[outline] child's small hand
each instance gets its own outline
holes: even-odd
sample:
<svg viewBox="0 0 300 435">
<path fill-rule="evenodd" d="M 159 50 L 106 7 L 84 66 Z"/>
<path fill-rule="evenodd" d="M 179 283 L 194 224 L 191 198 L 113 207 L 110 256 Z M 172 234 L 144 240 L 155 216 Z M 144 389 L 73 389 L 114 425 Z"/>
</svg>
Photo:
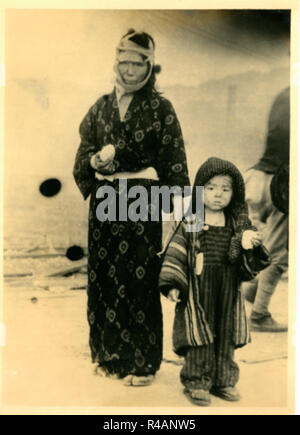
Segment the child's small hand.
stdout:
<svg viewBox="0 0 300 435">
<path fill-rule="evenodd" d="M 254 248 L 255 247 L 260 246 L 262 243 L 262 237 L 260 233 L 258 231 L 255 236 L 252 239 L 252 243 Z"/>
<path fill-rule="evenodd" d="M 168 295 L 168 299 L 173 302 L 178 303 L 182 301 L 179 299 L 180 291 L 177 289 L 173 289 L 169 291 Z"/>
<path fill-rule="evenodd" d="M 247 230 L 243 232 L 241 244 L 242 244 L 243 249 L 247 250 L 261 245 L 262 243 L 262 237 L 260 232 L 251 230 Z"/>
</svg>

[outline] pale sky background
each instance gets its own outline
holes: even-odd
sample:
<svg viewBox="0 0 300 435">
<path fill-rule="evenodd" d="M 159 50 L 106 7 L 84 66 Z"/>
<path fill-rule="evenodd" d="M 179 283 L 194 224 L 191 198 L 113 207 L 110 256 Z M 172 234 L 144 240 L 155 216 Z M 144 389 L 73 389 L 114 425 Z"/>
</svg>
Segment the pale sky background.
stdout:
<svg viewBox="0 0 300 435">
<path fill-rule="evenodd" d="M 253 69 L 266 72 L 269 68 L 289 65 L 289 41 L 275 38 L 246 27 L 242 28 L 243 22 L 238 29 L 237 20 L 233 23 L 227 12 L 217 11 L 196 11 L 144 10 L 140 11 L 122 10 L 28 10 L 18 11 L 8 10 L 6 18 L 6 60 L 8 77 L 29 77 L 36 76 L 60 79 L 75 84 L 88 78 L 103 88 L 110 87 L 116 45 L 123 34 L 131 27 L 149 32 L 156 40 L 156 61 L 162 64 L 164 73 L 161 78 L 161 85 L 186 84 L 191 81 L 197 84 L 212 78 L 218 79 L 226 75 Z"/>
</svg>

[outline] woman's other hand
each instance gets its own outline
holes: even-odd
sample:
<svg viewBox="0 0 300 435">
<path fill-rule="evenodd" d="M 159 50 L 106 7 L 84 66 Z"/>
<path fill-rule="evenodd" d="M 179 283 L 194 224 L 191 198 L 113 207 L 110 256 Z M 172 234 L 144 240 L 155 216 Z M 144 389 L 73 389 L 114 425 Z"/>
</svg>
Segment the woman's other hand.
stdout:
<svg viewBox="0 0 300 435">
<path fill-rule="evenodd" d="M 179 299 L 180 291 L 177 289 L 173 289 L 169 291 L 168 295 L 168 299 L 173 302 L 176 303 L 178 303 L 182 301 Z"/>
</svg>

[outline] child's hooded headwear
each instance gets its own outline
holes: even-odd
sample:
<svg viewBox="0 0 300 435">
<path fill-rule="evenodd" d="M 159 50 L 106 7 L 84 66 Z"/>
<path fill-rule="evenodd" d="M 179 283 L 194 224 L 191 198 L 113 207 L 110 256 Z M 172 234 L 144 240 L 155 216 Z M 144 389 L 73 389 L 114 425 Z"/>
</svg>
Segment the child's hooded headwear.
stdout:
<svg viewBox="0 0 300 435">
<path fill-rule="evenodd" d="M 215 157 L 211 157 L 200 167 L 196 175 L 194 185 L 194 192 L 195 190 L 195 186 L 204 186 L 209 180 L 215 176 L 222 175 L 226 175 L 231 176 L 233 184 L 233 196 L 229 207 L 245 202 L 245 186 L 243 178 L 240 172 L 235 165 L 228 161 Z"/>
<path fill-rule="evenodd" d="M 215 157 L 211 157 L 200 167 L 196 175 L 193 190 L 193 208 L 196 203 L 196 186 L 204 186 L 212 177 L 219 175 L 229 175 L 232 179 L 233 196 L 231 201 L 227 208 L 226 208 L 234 222 L 235 234 L 232 239 L 230 247 L 229 256 L 230 261 L 232 262 L 236 261 L 240 254 L 241 248 L 241 238 L 243 230 L 251 228 L 251 223 L 248 217 L 248 207 L 245 201 L 245 186 L 243 178 L 240 172 L 235 165 L 228 161 Z"/>
</svg>

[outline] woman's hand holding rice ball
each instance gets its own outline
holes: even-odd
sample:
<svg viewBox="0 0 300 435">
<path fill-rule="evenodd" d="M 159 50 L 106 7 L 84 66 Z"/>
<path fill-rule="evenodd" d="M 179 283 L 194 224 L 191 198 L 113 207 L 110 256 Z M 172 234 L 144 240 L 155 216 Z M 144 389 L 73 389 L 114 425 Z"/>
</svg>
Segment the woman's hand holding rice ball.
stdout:
<svg viewBox="0 0 300 435">
<path fill-rule="evenodd" d="M 98 171 L 102 173 L 113 173 L 114 171 L 114 166 L 113 162 L 115 155 L 115 149 L 114 145 L 110 144 L 105 146 L 99 151 L 91 157 L 90 163 L 93 168 Z"/>
</svg>

